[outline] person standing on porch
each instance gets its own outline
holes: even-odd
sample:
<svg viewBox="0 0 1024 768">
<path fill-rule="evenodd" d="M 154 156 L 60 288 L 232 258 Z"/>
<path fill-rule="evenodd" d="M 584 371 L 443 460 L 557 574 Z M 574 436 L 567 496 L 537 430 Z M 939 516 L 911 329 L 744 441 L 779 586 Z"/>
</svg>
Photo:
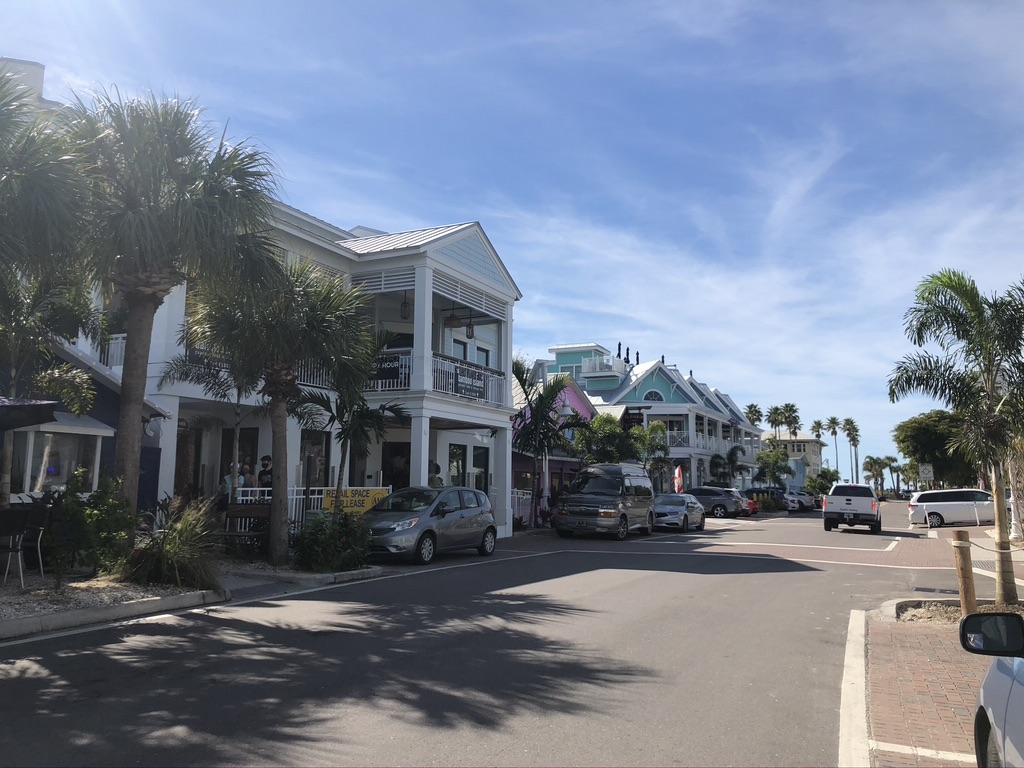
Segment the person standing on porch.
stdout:
<svg viewBox="0 0 1024 768">
<path fill-rule="evenodd" d="M 272 488 L 273 483 L 272 472 L 272 459 L 270 455 L 265 455 L 261 457 L 261 469 L 257 476 L 257 480 L 259 488 Z"/>
</svg>

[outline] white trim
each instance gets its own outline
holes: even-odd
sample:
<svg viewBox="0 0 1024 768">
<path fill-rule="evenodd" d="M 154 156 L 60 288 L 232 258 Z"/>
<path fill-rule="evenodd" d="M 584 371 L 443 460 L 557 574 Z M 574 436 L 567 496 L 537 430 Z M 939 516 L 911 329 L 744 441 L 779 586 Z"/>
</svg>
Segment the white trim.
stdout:
<svg viewBox="0 0 1024 768">
<path fill-rule="evenodd" d="M 867 723 L 865 643 L 866 639 L 866 612 L 862 610 L 852 610 L 849 621 L 841 693 L 838 765 L 867 768 L 871 765 Z"/>
</svg>

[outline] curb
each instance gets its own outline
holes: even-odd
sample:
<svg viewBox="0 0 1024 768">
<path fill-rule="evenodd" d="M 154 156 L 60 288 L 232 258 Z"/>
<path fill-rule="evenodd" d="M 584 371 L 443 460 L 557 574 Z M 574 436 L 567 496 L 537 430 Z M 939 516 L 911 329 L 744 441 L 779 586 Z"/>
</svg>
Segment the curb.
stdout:
<svg viewBox="0 0 1024 768">
<path fill-rule="evenodd" d="M 137 618 L 149 615 L 185 610 L 202 606 L 230 603 L 232 598 L 230 589 L 193 592 L 165 597 L 155 597 L 107 606 L 46 614 L 7 621 L 0 623 L 0 641 L 17 639 L 29 636 Z M 383 569 L 379 565 L 356 570 L 322 574 L 278 574 L 261 582 L 265 584 L 281 583 L 296 584 L 308 587 L 324 586 L 374 578 L 383 575 Z M 250 571 L 238 573 L 258 582 L 261 577 Z"/>
</svg>

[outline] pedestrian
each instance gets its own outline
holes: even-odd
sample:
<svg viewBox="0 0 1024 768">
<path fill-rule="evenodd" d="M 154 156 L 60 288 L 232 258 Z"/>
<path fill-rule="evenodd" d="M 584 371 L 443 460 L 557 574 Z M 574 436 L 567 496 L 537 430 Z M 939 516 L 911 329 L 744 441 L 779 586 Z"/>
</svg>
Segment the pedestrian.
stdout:
<svg viewBox="0 0 1024 768">
<path fill-rule="evenodd" d="M 257 475 L 257 480 L 259 488 L 272 488 L 273 483 L 272 468 L 272 457 L 268 455 L 261 456 L 261 469 Z"/>
<path fill-rule="evenodd" d="M 251 487 L 255 488 L 257 485 L 257 479 L 251 470 L 250 465 L 247 463 L 242 465 L 242 470 L 241 474 L 244 480 L 244 487 Z"/>
</svg>

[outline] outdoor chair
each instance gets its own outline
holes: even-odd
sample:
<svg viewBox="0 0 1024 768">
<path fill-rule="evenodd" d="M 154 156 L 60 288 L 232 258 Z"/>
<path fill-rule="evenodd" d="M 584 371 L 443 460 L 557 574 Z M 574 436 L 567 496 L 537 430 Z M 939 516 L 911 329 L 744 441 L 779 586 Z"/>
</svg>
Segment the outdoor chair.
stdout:
<svg viewBox="0 0 1024 768">
<path fill-rule="evenodd" d="M 5 585 L 9 573 L 11 556 L 17 555 L 18 561 L 19 577 L 22 589 L 24 589 L 23 560 L 23 551 L 22 546 L 28 519 L 29 510 L 15 510 L 11 509 L 0 513 L 0 541 L 7 539 L 7 544 L 0 544 L 0 555 L 8 554 L 3 584 Z"/>
</svg>

